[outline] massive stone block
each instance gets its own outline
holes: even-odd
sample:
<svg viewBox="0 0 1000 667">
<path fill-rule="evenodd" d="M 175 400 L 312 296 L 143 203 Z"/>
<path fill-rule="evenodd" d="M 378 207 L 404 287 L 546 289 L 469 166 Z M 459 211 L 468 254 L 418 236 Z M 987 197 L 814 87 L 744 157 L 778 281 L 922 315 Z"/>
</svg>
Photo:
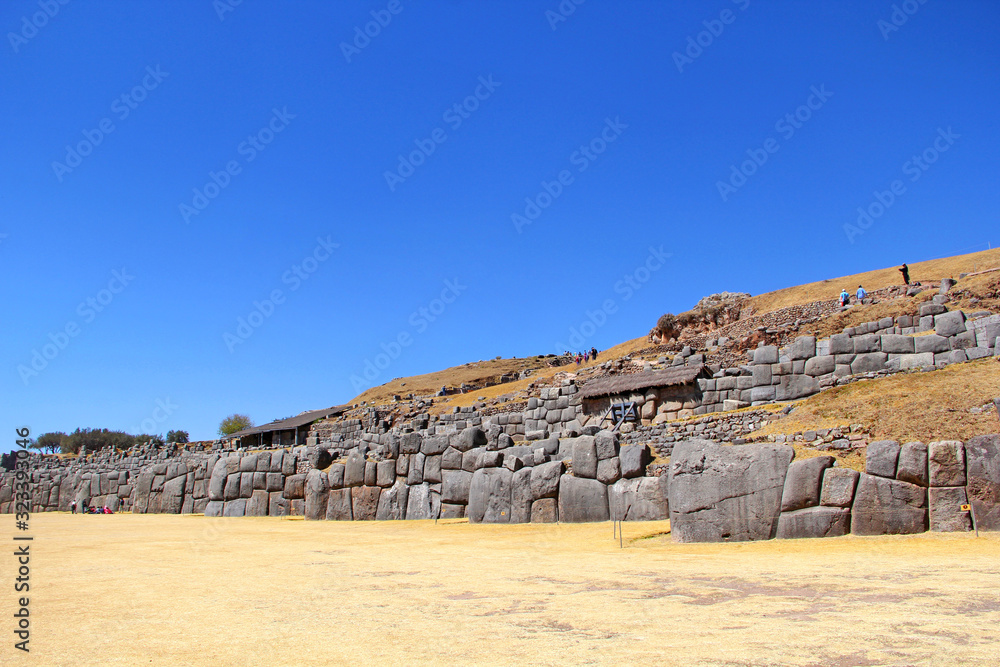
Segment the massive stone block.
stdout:
<svg viewBox="0 0 1000 667">
<path fill-rule="evenodd" d="M 621 479 L 620 461 L 618 457 L 614 457 L 609 459 L 601 460 L 598 462 L 596 478 L 605 485 L 612 484 Z"/>
<path fill-rule="evenodd" d="M 606 486 L 595 479 L 580 478 L 570 475 L 562 475 L 560 482 L 558 505 L 559 518 L 563 522 L 584 522 L 607 521 L 610 517 Z"/>
<path fill-rule="evenodd" d="M 668 502 L 658 478 L 652 477 L 621 479 L 607 488 L 610 518 L 614 520 L 632 520 L 636 521 L 663 520 L 669 519 Z"/>
<path fill-rule="evenodd" d="M 930 442 L 928 456 L 929 485 L 935 487 L 946 486 L 964 486 L 966 481 L 965 451 L 962 442 L 957 441 Z"/>
<path fill-rule="evenodd" d="M 442 483 L 442 455 L 429 455 L 424 459 L 423 481 L 429 483 Z"/>
<path fill-rule="evenodd" d="M 562 461 L 558 460 L 534 466 L 531 470 L 531 482 L 532 496 L 535 500 L 543 498 L 556 498 L 558 491 L 559 481 L 564 471 L 564 465 Z"/>
<path fill-rule="evenodd" d="M 790 512 L 782 512 L 779 519 L 777 537 L 782 539 L 803 538 L 816 538 L 840 536 L 846 535 L 850 530 L 850 509 L 838 507 L 821 507 L 817 506 Z"/>
<path fill-rule="evenodd" d="M 558 502 L 556 498 L 544 498 L 536 500 L 532 503 L 531 512 L 531 523 L 553 523 L 558 522 L 559 518 L 558 511 Z"/>
<path fill-rule="evenodd" d="M 948 532 L 967 531 L 972 529 L 970 513 L 962 510 L 961 506 L 969 502 L 965 487 L 931 487 L 928 491 L 929 516 L 930 530 L 941 532 Z"/>
<path fill-rule="evenodd" d="M 959 310 L 934 315 L 934 328 L 937 335 L 948 337 L 962 333 L 966 331 L 965 314 L 960 310 Z"/>
<path fill-rule="evenodd" d="M 400 478 L 389 488 L 384 490 L 380 493 L 375 516 L 375 520 L 403 520 L 406 516 L 411 487 L 415 489 L 421 486 L 410 487 Z"/>
<path fill-rule="evenodd" d="M 620 447 L 618 434 L 608 430 L 600 430 L 593 438 L 594 445 L 596 449 L 596 453 L 598 460 L 605 460 L 619 455 Z M 589 438 L 592 436 L 581 436 L 581 438 Z"/>
<path fill-rule="evenodd" d="M 393 485 L 396 480 L 396 461 L 392 460 L 377 461 L 376 468 L 376 485 L 383 488 L 387 488 Z"/>
<path fill-rule="evenodd" d="M 645 444 L 637 444 L 621 448 L 619 452 L 619 457 L 622 477 L 627 478 L 639 477 L 645 475 L 647 465 L 652 459 L 649 446 Z"/>
<path fill-rule="evenodd" d="M 895 479 L 900 448 L 898 441 L 886 440 L 870 442 L 866 451 L 866 474 Z"/>
<path fill-rule="evenodd" d="M 219 458 L 215 464 L 212 471 L 209 484 L 209 499 L 212 501 L 219 501 L 224 500 L 224 494 L 228 473 L 228 463 L 227 458 Z"/>
<path fill-rule="evenodd" d="M 353 449 L 348 455 L 345 468 L 344 479 L 344 487 L 354 487 L 361 486 L 364 480 L 366 461 L 363 455 L 357 449 Z"/>
<path fill-rule="evenodd" d="M 783 513 L 819 505 L 822 482 L 825 470 L 833 466 L 835 459 L 831 456 L 820 456 L 792 462 L 789 466 L 784 484 L 781 507 Z"/>
<path fill-rule="evenodd" d="M 462 468 L 462 452 L 452 447 L 448 447 L 442 455 L 442 469 L 447 470 L 458 470 Z"/>
<path fill-rule="evenodd" d="M 405 519 L 410 520 L 426 520 L 439 518 L 441 508 L 441 495 L 429 482 L 418 485 L 410 486 L 406 506 Z"/>
<path fill-rule="evenodd" d="M 223 515 L 224 505 L 224 501 L 209 501 L 204 510 L 204 516 L 209 517 L 219 517 Z"/>
<path fill-rule="evenodd" d="M 967 464 L 967 493 L 976 517 L 976 524 L 979 530 L 988 531 L 1000 531 L 1000 434 L 974 436 L 965 445 L 965 453 Z"/>
<path fill-rule="evenodd" d="M 870 353 L 858 354 L 851 363 L 851 374 L 857 374 L 879 371 L 886 368 L 887 354 L 883 352 L 868 352 Z"/>
<path fill-rule="evenodd" d="M 288 500 L 296 499 L 300 499 L 304 498 L 305 490 L 305 479 L 306 475 L 302 474 L 298 474 L 285 477 L 284 496 Z"/>
<path fill-rule="evenodd" d="M 835 370 L 835 355 L 823 355 L 810 358 L 806 360 L 804 368 L 805 374 L 815 377 L 825 375 L 831 373 Z"/>
<path fill-rule="evenodd" d="M 574 476 L 579 477 L 592 479 L 596 477 L 598 460 L 595 442 L 595 438 L 591 436 L 582 436 L 575 439 L 573 447 L 573 453 L 572 464 Z"/>
<path fill-rule="evenodd" d="M 332 520 L 349 521 L 353 519 L 352 502 L 352 492 L 351 488 L 332 489 L 329 494 L 326 520 Z"/>
<path fill-rule="evenodd" d="M 223 516 L 228 517 L 241 517 L 245 515 L 245 511 L 247 499 L 241 498 L 224 502 Z"/>
<path fill-rule="evenodd" d="M 514 472 L 512 480 L 510 523 L 525 523 L 530 521 L 533 498 L 531 481 L 532 473 L 532 468 L 523 468 Z"/>
<path fill-rule="evenodd" d="M 377 487 L 359 486 L 361 487 L 353 487 L 351 491 L 352 511 L 354 520 L 375 520 L 377 512 L 381 488 Z"/>
<path fill-rule="evenodd" d="M 290 512 L 290 501 L 283 497 L 282 492 L 278 491 L 269 493 L 269 499 L 268 516 L 288 516 Z"/>
<path fill-rule="evenodd" d="M 311 469 L 306 476 L 305 487 L 305 519 L 310 520 L 322 520 L 326 518 L 329 492 L 329 479 L 325 472 L 315 469 Z"/>
<path fill-rule="evenodd" d="M 824 506 L 841 507 L 850 508 L 853 502 L 856 486 L 860 473 L 846 468 L 827 468 L 824 472 L 820 500 L 820 504 Z"/>
<path fill-rule="evenodd" d="M 819 392 L 820 388 L 818 382 L 814 377 L 807 375 L 786 375 L 781 377 L 779 383 L 776 388 L 776 392 L 775 396 L 776 400 L 793 400 L 812 395 Z"/>
<path fill-rule="evenodd" d="M 511 511 L 511 489 L 513 473 L 505 468 L 481 468 L 474 473 L 470 487 L 467 515 L 471 523 L 509 523 Z"/>
<path fill-rule="evenodd" d="M 801 336 L 796 338 L 792 344 L 788 348 L 788 355 L 791 360 L 806 360 L 816 355 L 816 338 L 813 336 Z"/>
<path fill-rule="evenodd" d="M 449 448 L 449 437 L 446 435 L 429 436 L 424 438 L 420 450 L 426 456 L 431 456 L 443 454 Z"/>
<path fill-rule="evenodd" d="M 902 481 L 926 487 L 928 483 L 928 446 L 920 441 L 913 441 L 902 445 L 899 456 L 896 474 L 896 478 Z"/>
<path fill-rule="evenodd" d="M 446 470 L 442 472 L 443 479 L 442 492 L 442 502 L 453 504 L 468 504 L 469 494 L 473 473 L 463 470 Z"/>
<path fill-rule="evenodd" d="M 265 490 L 255 490 L 246 504 L 245 513 L 246 516 L 267 516 L 270 503 L 270 494 Z"/>
<path fill-rule="evenodd" d="M 450 438 L 450 445 L 460 451 L 465 452 L 478 447 L 484 447 L 489 443 L 485 432 L 477 426 L 473 426 L 465 429 L 459 433 L 453 434 Z"/>
<path fill-rule="evenodd" d="M 674 445 L 669 472 L 669 504 L 672 534 L 679 542 L 706 542 L 772 539 L 776 533 L 781 500 L 787 469 L 794 455 L 792 448 L 786 445 L 746 445 L 726 447 L 704 440 L 687 440 Z"/>
<path fill-rule="evenodd" d="M 180 514 L 183 505 L 186 480 L 186 476 L 179 476 L 164 483 L 163 490 L 161 494 L 161 501 L 160 511 L 163 513 Z"/>
<path fill-rule="evenodd" d="M 852 533 L 860 535 L 907 534 L 923 532 L 927 530 L 927 513 L 926 490 L 922 487 L 900 481 L 863 473 L 860 478 L 852 507 Z"/>
</svg>

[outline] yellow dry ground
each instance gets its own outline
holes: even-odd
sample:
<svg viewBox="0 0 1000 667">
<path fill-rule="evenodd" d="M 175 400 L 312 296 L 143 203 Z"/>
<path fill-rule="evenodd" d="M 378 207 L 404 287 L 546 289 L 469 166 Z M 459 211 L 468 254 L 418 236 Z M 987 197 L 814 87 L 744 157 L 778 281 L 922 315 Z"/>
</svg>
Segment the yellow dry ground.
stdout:
<svg viewBox="0 0 1000 667">
<path fill-rule="evenodd" d="M 625 524 L 625 549 L 613 538 L 611 524 L 485 526 L 458 522 L 308 522 L 293 519 L 147 515 L 82 516 L 43 513 L 32 518 L 31 654 L 21 656 L 12 647 L 9 612 L 0 664 L 11 665 L 561 664 L 768 665 L 998 665 L 1000 655 L 1000 534 L 955 534 L 684 545 L 670 542 L 667 522 Z M 3 581 L 12 581 L 12 557 L 2 558 Z"/>
</svg>

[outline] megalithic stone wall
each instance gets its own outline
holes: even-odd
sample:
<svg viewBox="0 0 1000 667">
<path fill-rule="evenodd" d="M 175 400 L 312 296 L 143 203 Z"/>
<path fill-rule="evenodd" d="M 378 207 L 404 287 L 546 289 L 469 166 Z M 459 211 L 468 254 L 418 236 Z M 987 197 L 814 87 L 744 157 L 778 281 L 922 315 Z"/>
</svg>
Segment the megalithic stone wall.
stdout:
<svg viewBox="0 0 1000 667">
<path fill-rule="evenodd" d="M 674 539 L 683 542 L 739 541 L 778 538 L 816 538 L 851 534 L 860 535 L 912 534 L 927 531 L 971 531 L 973 514 L 979 531 L 1000 531 L 1000 434 L 973 437 L 968 441 L 909 442 L 877 441 L 868 445 L 865 473 L 834 467 L 835 458 L 825 455 L 793 462 L 793 450 L 786 445 L 745 445 L 728 447 L 705 441 L 689 440 L 676 445 L 668 472 L 670 519 Z M 971 512 L 961 508 L 971 504 Z"/>
</svg>

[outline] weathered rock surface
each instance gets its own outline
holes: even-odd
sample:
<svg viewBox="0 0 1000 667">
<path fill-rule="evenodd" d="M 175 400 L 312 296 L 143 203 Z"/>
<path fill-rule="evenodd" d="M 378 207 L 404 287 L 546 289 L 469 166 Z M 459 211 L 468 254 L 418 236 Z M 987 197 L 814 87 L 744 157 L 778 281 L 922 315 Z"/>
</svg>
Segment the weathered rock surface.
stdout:
<svg viewBox="0 0 1000 667">
<path fill-rule="evenodd" d="M 786 472 L 795 452 L 788 445 L 747 445 L 724 447 L 708 441 L 688 440 L 677 444 L 673 450 L 669 472 L 669 504 L 672 533 L 678 542 L 747 541 L 773 538 L 776 533 Z"/>
<path fill-rule="evenodd" d="M 469 501 L 469 492 L 473 476 L 473 473 L 462 470 L 444 470 L 442 473 L 443 478 L 442 495 L 442 502 L 446 503 L 467 505 Z"/>
<path fill-rule="evenodd" d="M 896 477 L 897 465 L 901 447 L 897 441 L 886 440 L 872 442 L 868 444 L 866 454 L 866 470 L 867 474 L 893 479 Z"/>
<path fill-rule="evenodd" d="M 968 499 L 965 487 L 931 487 L 928 491 L 929 519 L 930 531 L 947 532 L 967 531 L 972 529 L 970 513 L 961 510 L 961 506 L 967 503 Z"/>
<path fill-rule="evenodd" d="M 975 514 L 978 529 L 984 531 L 1000 531 L 1000 435 L 993 434 L 972 437 L 965 445 L 965 453 L 967 465 L 967 493 Z"/>
<path fill-rule="evenodd" d="M 782 512 L 778 521 L 777 537 L 787 539 L 832 537 L 846 535 L 850 530 L 851 511 L 846 508 L 816 506 L 789 512 Z"/>
<path fill-rule="evenodd" d="M 828 468 L 824 471 L 820 503 L 824 506 L 850 508 L 853 502 L 857 481 L 860 475 L 857 471 L 846 468 Z"/>
<path fill-rule="evenodd" d="M 328 503 L 326 519 L 328 520 L 349 521 L 353 519 L 351 488 L 340 488 L 331 490 L 328 497 Z"/>
<path fill-rule="evenodd" d="M 930 486 L 936 487 L 947 486 L 963 486 L 966 482 L 965 452 L 963 443 L 959 441 L 940 441 L 930 443 L 928 457 L 928 469 Z"/>
<path fill-rule="evenodd" d="M 378 507 L 381 488 L 379 487 L 358 486 L 352 488 L 351 494 L 352 504 L 352 511 L 354 520 L 375 520 Z"/>
<path fill-rule="evenodd" d="M 375 520 L 403 520 L 406 516 L 408 499 L 411 489 L 419 489 L 422 485 L 410 487 L 400 478 L 390 487 L 381 491 L 379 495 L 375 516 Z"/>
<path fill-rule="evenodd" d="M 898 480 L 925 487 L 928 486 L 928 446 L 920 441 L 913 441 L 902 445 L 899 456 L 896 476 Z"/>
<path fill-rule="evenodd" d="M 640 521 L 665 520 L 669 518 L 668 505 L 668 500 L 662 492 L 661 485 L 658 478 L 650 477 L 622 479 L 608 487 L 608 499 L 610 516 L 612 520 L 629 520 Z"/>
<path fill-rule="evenodd" d="M 474 472 L 470 487 L 467 515 L 471 523 L 509 523 L 511 511 L 511 488 L 513 473 L 505 468 L 482 468 Z"/>
<path fill-rule="evenodd" d="M 560 480 L 558 504 L 559 517 L 561 522 L 585 522 L 606 521 L 610 519 L 607 492 L 607 487 L 595 479 L 581 478 L 570 475 L 563 475 Z"/>
<path fill-rule="evenodd" d="M 789 466 L 784 485 L 781 508 L 782 513 L 819 505 L 821 488 L 824 471 L 833 466 L 835 459 L 831 456 L 821 456 L 792 462 Z"/>
<path fill-rule="evenodd" d="M 322 520 L 326 518 L 329 492 L 329 479 L 326 473 L 313 469 L 306 474 L 305 491 L 305 519 L 310 520 Z"/>
<path fill-rule="evenodd" d="M 863 535 L 903 534 L 924 532 L 927 528 L 927 513 L 926 490 L 922 487 L 900 481 L 863 473 L 860 478 L 852 507 L 852 534 Z"/>
<path fill-rule="evenodd" d="M 652 459 L 649 446 L 645 444 L 638 444 L 629 446 L 623 447 L 619 450 L 619 457 L 622 477 L 627 478 L 639 477 L 645 474 L 646 467 Z"/>
</svg>

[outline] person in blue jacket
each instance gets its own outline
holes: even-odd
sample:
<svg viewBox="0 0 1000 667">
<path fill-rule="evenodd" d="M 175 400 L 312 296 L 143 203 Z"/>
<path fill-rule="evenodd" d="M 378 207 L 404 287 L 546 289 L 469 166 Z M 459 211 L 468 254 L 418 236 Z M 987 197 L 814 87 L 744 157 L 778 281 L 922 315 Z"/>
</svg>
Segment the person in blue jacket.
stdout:
<svg viewBox="0 0 1000 667">
<path fill-rule="evenodd" d="M 861 285 L 859 285 L 856 296 L 858 303 L 861 303 L 868 295 L 867 293 Z"/>
</svg>

